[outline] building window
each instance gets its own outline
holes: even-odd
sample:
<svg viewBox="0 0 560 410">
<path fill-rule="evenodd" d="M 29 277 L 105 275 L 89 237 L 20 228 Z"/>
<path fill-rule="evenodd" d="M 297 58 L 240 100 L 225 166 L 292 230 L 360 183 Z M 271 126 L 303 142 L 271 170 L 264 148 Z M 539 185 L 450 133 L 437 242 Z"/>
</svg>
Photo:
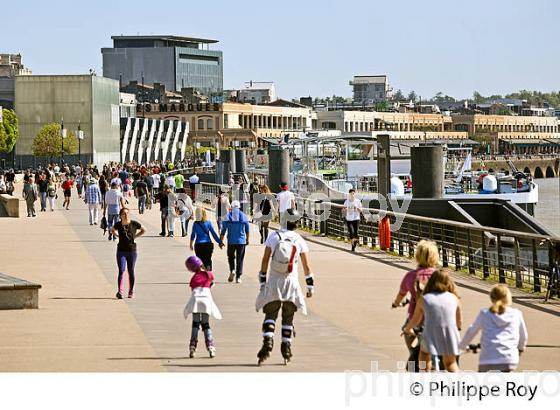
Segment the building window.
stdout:
<svg viewBox="0 0 560 410">
<path fill-rule="evenodd" d="M 206 123 L 207 125 L 207 130 L 213 130 L 214 126 L 213 128 L 213 119 L 208 119 Z"/>
<path fill-rule="evenodd" d="M 198 121 L 197 126 L 198 130 L 204 130 L 204 119 L 198 119 Z"/>
<path fill-rule="evenodd" d="M 224 114 L 223 121 L 223 128 L 227 129 L 228 128 L 229 128 L 228 114 Z"/>
</svg>

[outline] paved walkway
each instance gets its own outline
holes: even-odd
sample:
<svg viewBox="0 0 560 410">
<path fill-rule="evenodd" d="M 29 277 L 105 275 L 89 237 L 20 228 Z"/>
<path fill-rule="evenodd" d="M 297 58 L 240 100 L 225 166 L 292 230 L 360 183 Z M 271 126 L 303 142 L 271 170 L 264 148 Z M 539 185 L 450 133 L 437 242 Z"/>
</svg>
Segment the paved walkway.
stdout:
<svg viewBox="0 0 560 410">
<path fill-rule="evenodd" d="M 373 251 L 347 252 L 344 244 L 324 238 L 310 237 L 311 261 L 316 277 L 316 295 L 308 301 L 309 316 L 296 315 L 293 363 L 283 367 L 278 345 L 264 367 L 256 368 L 256 355 L 261 343 L 260 328 L 263 315 L 255 312 L 254 303 L 258 288 L 257 274 L 263 249 L 257 242 L 258 234 L 253 230 L 252 242 L 247 251 L 244 282 L 238 285 L 227 283 L 227 264 L 225 252 L 216 248 L 214 261 L 217 283 L 212 291 L 225 319 L 212 322 L 218 356 L 210 360 L 201 345 L 196 359 L 186 359 L 190 323 L 182 318 L 182 309 L 189 295 L 187 273 L 182 262 L 190 254 L 186 238 L 159 238 L 159 212 L 157 207 L 141 216 L 134 210 L 132 216 L 147 227 L 147 235 L 138 240 L 139 253 L 135 299 L 118 301 L 114 297 L 116 285 L 115 245 L 102 236 L 100 228 L 88 226 L 86 206 L 75 197 L 71 210 L 39 213 L 37 218 L 0 219 L 0 272 L 41 283 L 40 310 L 0 311 L 3 330 L 0 334 L 0 371 L 324 371 L 369 370 L 373 361 L 377 361 L 381 369 L 396 370 L 396 362 L 408 357 L 399 332 L 405 316 L 404 309 L 391 310 L 390 305 L 404 272 L 412 267 L 409 261 Z M 524 305 L 517 305 L 524 313 L 530 333 L 530 346 L 522 360 L 522 369 L 560 369 L 560 322 L 557 309 L 546 306 L 534 306 L 530 296 L 522 296 Z M 488 304 L 487 283 L 458 277 L 466 326 L 472 321 L 480 308 Z M 477 356 L 467 355 L 460 359 L 463 369 L 475 369 Z"/>
</svg>

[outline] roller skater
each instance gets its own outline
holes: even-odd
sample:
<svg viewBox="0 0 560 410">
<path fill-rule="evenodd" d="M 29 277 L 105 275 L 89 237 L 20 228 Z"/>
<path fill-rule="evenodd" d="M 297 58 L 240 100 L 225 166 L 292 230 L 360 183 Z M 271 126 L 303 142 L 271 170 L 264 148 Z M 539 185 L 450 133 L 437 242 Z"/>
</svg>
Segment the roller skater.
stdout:
<svg viewBox="0 0 560 410">
<path fill-rule="evenodd" d="M 192 294 L 184 310 L 184 315 L 185 319 L 192 313 L 192 326 L 191 337 L 189 345 L 189 357 L 194 358 L 198 342 L 198 332 L 201 327 L 204 333 L 206 347 L 210 357 L 211 358 L 215 357 L 216 351 L 213 337 L 209 321 L 211 315 L 218 320 L 222 318 L 220 311 L 213 300 L 210 288 L 213 284 L 214 276 L 212 272 L 206 270 L 200 258 L 194 256 L 190 256 L 185 263 L 188 270 L 194 274 L 190 281 L 190 286 L 192 290 Z"/>
<path fill-rule="evenodd" d="M 281 311 L 281 344 L 280 349 L 285 364 L 289 363 L 292 357 L 291 344 L 292 338 L 295 334 L 293 324 L 294 314 L 299 309 L 303 314 L 307 314 L 305 299 L 298 280 L 298 264 L 300 257 L 304 269 L 307 288 L 307 297 L 312 297 L 314 288 L 314 281 L 308 258 L 309 249 L 303 238 L 295 230 L 300 216 L 296 210 L 289 208 L 286 212 L 286 228 L 269 235 L 265 243 L 265 249 L 259 274 L 260 290 L 256 300 L 256 311 L 262 310 L 265 316 L 262 327 L 263 337 L 263 344 L 257 355 L 259 365 L 269 358 L 274 346 L 274 333 L 279 312 Z"/>
</svg>

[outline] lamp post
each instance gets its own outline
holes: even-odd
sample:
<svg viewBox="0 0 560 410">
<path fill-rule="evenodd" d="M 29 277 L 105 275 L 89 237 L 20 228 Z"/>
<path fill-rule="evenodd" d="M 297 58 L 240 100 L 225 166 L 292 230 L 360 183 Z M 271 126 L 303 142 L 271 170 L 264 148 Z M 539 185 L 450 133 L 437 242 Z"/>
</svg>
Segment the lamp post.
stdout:
<svg viewBox="0 0 560 410">
<path fill-rule="evenodd" d="M 64 146 L 63 142 L 64 138 L 64 127 L 63 116 L 61 119 L 61 128 L 60 132 L 61 140 L 61 166 L 63 165 L 64 161 Z"/>
</svg>

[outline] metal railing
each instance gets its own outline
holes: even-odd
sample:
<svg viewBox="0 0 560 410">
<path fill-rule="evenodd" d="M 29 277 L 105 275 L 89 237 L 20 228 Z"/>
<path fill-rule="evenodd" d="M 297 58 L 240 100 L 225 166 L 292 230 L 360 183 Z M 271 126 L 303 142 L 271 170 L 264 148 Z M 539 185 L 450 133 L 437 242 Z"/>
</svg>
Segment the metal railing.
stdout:
<svg viewBox="0 0 560 410">
<path fill-rule="evenodd" d="M 364 213 L 368 218 L 362 217 L 358 232 L 360 245 L 375 249 L 380 248 L 379 225 L 375 218 L 388 217 L 393 225 L 398 218 L 401 222 L 400 228 L 391 232 L 389 252 L 405 257 L 413 257 L 418 242 L 424 239 L 432 240 L 437 243 L 442 266 L 466 273 L 481 278 L 536 292 L 545 291 L 548 284 L 550 270 L 554 263 L 554 246 L 560 242 L 560 238 L 530 233 L 444 220 L 371 208 L 363 208 Z M 297 197 L 297 207 L 301 215 L 300 224 L 301 228 L 322 235 L 341 239 L 347 237 L 347 227 L 342 212 L 343 206 L 332 202 L 311 200 Z M 226 187 L 230 192 L 232 187 L 215 184 L 201 183 L 199 192 L 214 197 L 218 194 L 220 187 Z M 320 216 L 327 211 L 326 217 Z"/>
</svg>

